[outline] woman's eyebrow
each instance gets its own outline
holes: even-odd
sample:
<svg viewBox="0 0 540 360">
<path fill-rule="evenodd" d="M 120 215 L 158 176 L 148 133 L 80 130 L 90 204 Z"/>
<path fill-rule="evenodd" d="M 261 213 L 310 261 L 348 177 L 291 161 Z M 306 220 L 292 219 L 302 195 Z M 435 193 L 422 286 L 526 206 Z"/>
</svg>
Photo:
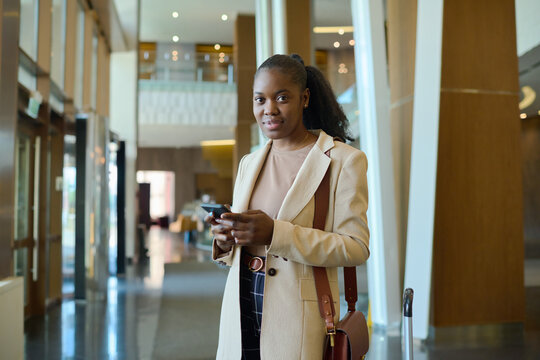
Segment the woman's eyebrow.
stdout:
<svg viewBox="0 0 540 360">
<path fill-rule="evenodd" d="M 289 92 L 289 90 L 285 89 L 281 89 L 277 91 L 273 94 L 275 95 L 285 92 Z M 254 94 L 259 95 L 263 95 L 263 92 L 255 91 L 254 90 Z"/>
</svg>

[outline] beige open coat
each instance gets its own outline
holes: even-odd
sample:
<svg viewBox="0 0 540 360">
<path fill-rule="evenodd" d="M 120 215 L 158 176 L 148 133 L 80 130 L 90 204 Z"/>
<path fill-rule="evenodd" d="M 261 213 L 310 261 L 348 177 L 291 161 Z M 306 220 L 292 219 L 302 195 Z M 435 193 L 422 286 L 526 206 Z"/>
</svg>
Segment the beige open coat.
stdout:
<svg viewBox="0 0 540 360">
<path fill-rule="evenodd" d="M 261 359 L 321 359 L 325 333 L 324 324 L 319 314 L 317 299 L 312 270 L 313 265 L 326 267 L 336 305 L 336 322 L 339 316 L 339 293 L 336 267 L 361 265 L 369 256 L 369 233 L 366 216 L 368 204 L 368 193 L 366 177 L 367 161 L 364 153 L 341 142 L 336 142 L 329 136 L 320 130 L 318 140 L 306 158 L 293 184 L 285 198 L 274 225 L 272 242 L 267 248 L 266 270 L 273 268 L 277 271 L 274 276 L 267 275 L 265 281 L 261 338 Z M 241 360 L 241 334 L 239 292 L 240 247 L 234 247 L 228 254 L 220 254 L 214 243 L 213 259 L 231 266 L 225 289 L 222 306 L 217 359 L 232 360 Z M 232 211 L 237 212 L 247 211 L 253 188 L 271 145 L 270 140 L 266 146 L 244 157 L 240 163 L 234 191 Z M 314 195 L 329 166 L 330 168 L 330 199 L 325 231 L 313 229 Z M 330 149 L 330 158 L 324 153 Z"/>
</svg>

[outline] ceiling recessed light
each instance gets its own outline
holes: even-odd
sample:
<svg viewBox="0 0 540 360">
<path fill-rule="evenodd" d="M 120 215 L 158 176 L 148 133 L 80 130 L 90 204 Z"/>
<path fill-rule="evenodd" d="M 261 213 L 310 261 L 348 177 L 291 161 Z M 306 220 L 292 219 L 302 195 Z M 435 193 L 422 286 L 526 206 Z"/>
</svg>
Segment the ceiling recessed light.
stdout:
<svg viewBox="0 0 540 360">
<path fill-rule="evenodd" d="M 176 62 L 177 60 L 178 62 L 178 57 L 177 56 L 173 56 L 172 59 L 172 60 Z"/>
<path fill-rule="evenodd" d="M 352 46 L 356 45 L 355 44 L 355 40 L 353 39 L 352 39 L 349 41 L 349 45 Z"/>
<path fill-rule="evenodd" d="M 179 40 L 179 36 L 175 35 L 172 37 L 173 42 L 178 42 Z"/>
<path fill-rule="evenodd" d="M 220 57 L 224 57 L 225 55 L 225 53 L 224 52 L 220 52 L 219 55 Z"/>
<path fill-rule="evenodd" d="M 223 63 L 225 61 L 223 57 L 220 57 L 218 61 L 221 63 Z"/>
<path fill-rule="evenodd" d="M 178 54 L 178 51 L 174 50 L 173 52 L 172 50 L 172 55 L 175 56 L 179 55 Z"/>
<path fill-rule="evenodd" d="M 221 20 L 223 21 L 227 21 L 228 19 L 228 15 L 226 14 L 222 14 L 221 16 Z"/>
<path fill-rule="evenodd" d="M 337 41 L 336 42 L 335 41 L 333 45 L 335 48 L 339 48 L 340 47 L 340 43 Z"/>
<path fill-rule="evenodd" d="M 215 44 L 214 47 L 215 50 L 220 50 L 221 46 L 220 44 Z"/>
<path fill-rule="evenodd" d="M 521 113 L 520 116 L 521 119 L 523 119 L 527 118 L 527 114 L 525 113 Z"/>
<path fill-rule="evenodd" d="M 175 12 L 172 12 L 172 17 L 174 18 L 178 18 L 179 17 L 179 13 L 177 11 L 173 11 Z"/>
<path fill-rule="evenodd" d="M 341 28 L 338 30 L 338 34 L 340 35 L 343 35 L 345 32 L 343 28 Z"/>
</svg>

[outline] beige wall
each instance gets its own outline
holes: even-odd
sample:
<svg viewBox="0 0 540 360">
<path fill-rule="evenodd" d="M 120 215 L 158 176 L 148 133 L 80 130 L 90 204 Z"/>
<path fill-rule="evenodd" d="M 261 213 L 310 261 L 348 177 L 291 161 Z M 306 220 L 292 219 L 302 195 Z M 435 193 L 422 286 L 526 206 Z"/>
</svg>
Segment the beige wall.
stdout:
<svg viewBox="0 0 540 360">
<path fill-rule="evenodd" d="M 0 358 L 5 359 L 22 360 L 24 357 L 24 344 L 23 321 L 24 315 L 23 282 L 23 278 L 12 278 L 0 279 L 0 345 L 1 353 Z"/>
<path fill-rule="evenodd" d="M 388 13 L 388 56 L 391 105 L 390 114 L 395 187 L 397 231 L 399 246 L 400 273 L 403 278 L 404 272 L 408 210 L 412 128 L 414 85 L 415 52 L 416 34 L 416 18 L 417 4 L 416 0 L 389 0 L 387 9 Z"/>
</svg>

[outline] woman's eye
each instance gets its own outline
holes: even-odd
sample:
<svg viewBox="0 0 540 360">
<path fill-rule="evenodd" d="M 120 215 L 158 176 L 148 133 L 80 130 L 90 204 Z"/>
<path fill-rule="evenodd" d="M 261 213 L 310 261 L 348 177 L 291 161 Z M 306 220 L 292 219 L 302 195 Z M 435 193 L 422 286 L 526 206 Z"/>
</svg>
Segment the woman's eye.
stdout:
<svg viewBox="0 0 540 360">
<path fill-rule="evenodd" d="M 277 100 L 280 101 L 286 101 L 287 99 L 288 98 L 284 95 L 281 95 L 277 97 Z"/>
<path fill-rule="evenodd" d="M 257 103 L 263 103 L 264 101 L 264 99 L 259 97 L 255 97 L 257 98 L 254 98 L 254 101 Z"/>
</svg>

